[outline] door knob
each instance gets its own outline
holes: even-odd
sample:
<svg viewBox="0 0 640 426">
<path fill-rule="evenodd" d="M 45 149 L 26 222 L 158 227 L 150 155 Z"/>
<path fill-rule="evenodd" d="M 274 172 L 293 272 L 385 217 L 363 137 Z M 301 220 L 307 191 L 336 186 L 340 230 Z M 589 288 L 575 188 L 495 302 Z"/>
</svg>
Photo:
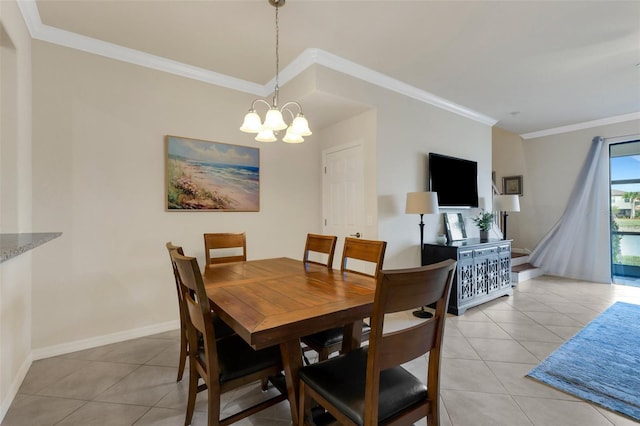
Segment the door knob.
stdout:
<svg viewBox="0 0 640 426">
<path fill-rule="evenodd" d="M 360 238 L 361 234 L 358 232 L 354 233 L 356 234 L 351 234 L 349 235 L 357 238 Z"/>
</svg>

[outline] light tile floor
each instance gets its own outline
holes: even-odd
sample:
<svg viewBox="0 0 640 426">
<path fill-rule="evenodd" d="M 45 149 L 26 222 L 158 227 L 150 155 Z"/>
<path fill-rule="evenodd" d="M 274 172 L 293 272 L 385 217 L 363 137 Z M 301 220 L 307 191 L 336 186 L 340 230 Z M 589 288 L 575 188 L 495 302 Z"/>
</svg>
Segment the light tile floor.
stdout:
<svg viewBox="0 0 640 426">
<path fill-rule="evenodd" d="M 615 301 L 640 302 L 640 287 L 597 284 L 545 276 L 519 283 L 512 297 L 504 297 L 469 310 L 463 316 L 447 318 L 443 353 L 441 390 L 442 426 L 515 425 L 558 426 L 623 426 L 638 425 L 634 421 L 556 390 L 525 377 L 526 373 Z M 183 425 L 188 377 L 177 384 L 178 332 L 165 333 L 37 361 L 31 367 L 1 426 L 73 425 L 100 426 Z M 288 403 L 284 402 L 248 418 L 239 425 L 290 425 Z M 233 410 L 250 400 L 263 397 L 257 384 L 222 396 L 224 411 Z M 200 394 L 198 400 L 193 425 L 206 425 L 206 395 Z M 389 327 L 398 327 L 417 320 L 409 312 L 390 317 Z M 420 358 L 406 366 L 415 374 L 426 377 L 426 359 Z M 425 425 L 424 419 L 416 425 Z"/>
</svg>

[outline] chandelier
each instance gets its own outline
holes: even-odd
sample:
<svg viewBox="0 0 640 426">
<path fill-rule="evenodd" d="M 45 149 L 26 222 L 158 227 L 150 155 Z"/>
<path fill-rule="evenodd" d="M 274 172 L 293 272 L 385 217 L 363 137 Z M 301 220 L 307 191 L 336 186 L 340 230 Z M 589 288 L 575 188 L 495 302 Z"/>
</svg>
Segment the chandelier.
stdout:
<svg viewBox="0 0 640 426">
<path fill-rule="evenodd" d="M 268 0 L 271 5 L 275 7 L 275 28 L 276 40 L 275 49 L 276 63 L 275 86 L 271 105 L 265 99 L 255 99 L 252 103 L 249 112 L 245 115 L 243 123 L 239 130 L 249 133 L 257 133 L 255 140 L 262 142 L 275 142 L 279 131 L 287 129 L 285 135 L 282 140 L 288 143 L 301 143 L 304 141 L 303 136 L 308 136 L 312 134 L 309 128 L 308 122 L 303 113 L 301 105 L 297 102 L 293 101 L 286 102 L 282 107 L 278 107 L 279 81 L 279 26 L 278 13 L 279 7 L 283 6 L 286 0 Z M 263 123 L 255 108 L 257 104 L 262 104 L 267 105 L 268 109 Z M 283 114 L 291 119 L 289 126 L 284 119 Z M 292 111 L 290 107 L 297 107 L 297 115 Z"/>
</svg>

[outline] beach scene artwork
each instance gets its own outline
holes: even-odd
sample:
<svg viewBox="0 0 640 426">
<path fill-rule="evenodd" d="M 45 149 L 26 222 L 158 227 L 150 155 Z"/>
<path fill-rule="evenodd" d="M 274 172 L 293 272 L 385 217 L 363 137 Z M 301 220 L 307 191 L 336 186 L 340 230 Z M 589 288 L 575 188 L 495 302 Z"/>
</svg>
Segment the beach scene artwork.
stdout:
<svg viewBox="0 0 640 426">
<path fill-rule="evenodd" d="M 171 136 L 166 136 L 166 144 L 167 210 L 228 211 L 259 211 L 259 149 L 249 147 Z"/>
</svg>

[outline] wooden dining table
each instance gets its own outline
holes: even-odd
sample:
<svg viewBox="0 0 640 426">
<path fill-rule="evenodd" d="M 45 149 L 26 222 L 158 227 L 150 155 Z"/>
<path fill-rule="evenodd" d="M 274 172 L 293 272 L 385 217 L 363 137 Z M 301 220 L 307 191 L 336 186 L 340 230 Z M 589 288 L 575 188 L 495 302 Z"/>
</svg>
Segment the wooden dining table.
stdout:
<svg viewBox="0 0 640 426">
<path fill-rule="evenodd" d="M 301 337 L 327 329 L 344 326 L 344 338 L 342 350 L 347 352 L 360 346 L 363 319 L 372 315 L 375 287 L 375 279 L 369 276 L 352 272 L 345 272 L 288 258 L 272 258 L 206 266 L 203 275 L 207 293 L 214 311 L 256 350 L 276 345 L 280 345 L 288 396 L 293 424 L 298 424 L 298 371 L 302 366 Z"/>
</svg>

